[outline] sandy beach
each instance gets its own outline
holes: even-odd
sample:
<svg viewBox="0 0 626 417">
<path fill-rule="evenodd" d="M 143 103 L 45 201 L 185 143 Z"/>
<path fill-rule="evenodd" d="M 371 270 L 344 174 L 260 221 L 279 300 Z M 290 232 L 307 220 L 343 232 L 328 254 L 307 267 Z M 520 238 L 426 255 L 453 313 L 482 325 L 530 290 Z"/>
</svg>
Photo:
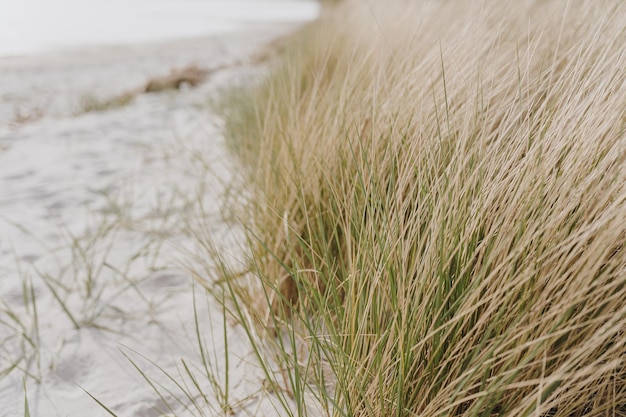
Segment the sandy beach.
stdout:
<svg viewBox="0 0 626 417">
<path fill-rule="evenodd" d="M 202 223 L 205 233 L 223 244 L 223 253 L 238 254 L 237 238 L 223 220 L 219 205 L 233 168 L 224 149 L 220 120 L 212 113 L 210 103 L 225 86 L 263 69 L 247 64 L 253 55 L 274 39 L 295 29 L 292 24 L 256 27 L 224 35 L 131 46 L 104 46 L 69 50 L 20 58 L 0 58 L 0 349 L 0 416 L 25 415 L 25 402 L 31 416 L 101 416 L 110 415 L 91 396 L 118 415 L 144 417 L 224 414 L 226 408 L 238 415 L 276 415 L 242 331 L 233 323 L 224 323 L 221 307 L 194 284 L 188 269 L 193 266 L 196 240 L 188 233 Z M 103 111 L 87 111 L 87 103 L 112 98 L 187 64 L 215 71 L 200 87 L 138 95 L 129 103 Z M 209 356 L 202 360 L 200 344 Z M 229 349 L 225 352 L 225 333 Z"/>
</svg>

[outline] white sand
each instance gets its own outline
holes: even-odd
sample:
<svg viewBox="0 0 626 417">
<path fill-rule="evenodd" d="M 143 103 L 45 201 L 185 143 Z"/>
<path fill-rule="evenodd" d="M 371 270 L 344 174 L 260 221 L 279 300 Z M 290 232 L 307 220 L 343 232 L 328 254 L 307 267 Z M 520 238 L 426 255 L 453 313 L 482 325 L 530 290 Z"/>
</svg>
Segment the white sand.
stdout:
<svg viewBox="0 0 626 417">
<path fill-rule="evenodd" d="M 219 119 L 211 113 L 208 101 L 227 83 L 254 69 L 243 66 L 221 71 L 196 90 L 142 95 L 124 108 L 78 115 L 82 95 L 109 97 L 142 84 L 152 76 L 166 74 L 173 67 L 194 63 L 209 68 L 244 60 L 269 40 L 292 29 L 284 26 L 259 28 L 217 37 L 139 46 L 91 48 L 28 58 L 0 59 L 0 416 L 24 415 L 25 386 L 31 416 L 104 416 L 109 414 L 84 392 L 83 388 L 120 416 L 219 415 L 221 405 L 202 366 L 195 333 L 192 278 L 180 265 L 188 262 L 187 251 L 195 247 L 183 219 L 205 222 L 202 230 L 224 244 L 223 251 L 236 254 L 239 249 L 226 238 L 233 235 L 218 213 L 223 189 L 220 181 L 229 179 L 228 155 L 224 151 Z M 238 326 L 227 322 L 230 356 L 230 403 L 237 414 L 276 415 L 263 388 L 263 375 L 255 366 L 246 338 Z M 225 358 L 221 307 L 196 287 L 197 307 L 203 343 L 223 385 Z M 135 361 L 147 375 L 165 386 L 161 399 L 124 355 Z M 142 355 L 173 376 L 202 407 L 196 410 L 190 399 Z M 205 401 L 185 373 L 182 360 L 194 371 Z M 198 217 L 201 202 L 205 218 Z"/>
</svg>

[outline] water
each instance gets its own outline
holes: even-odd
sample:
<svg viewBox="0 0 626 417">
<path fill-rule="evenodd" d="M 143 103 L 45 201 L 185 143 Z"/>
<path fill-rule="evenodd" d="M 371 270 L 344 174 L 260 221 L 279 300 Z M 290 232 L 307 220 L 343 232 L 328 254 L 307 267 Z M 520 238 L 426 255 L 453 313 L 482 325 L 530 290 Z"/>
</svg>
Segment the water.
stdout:
<svg viewBox="0 0 626 417">
<path fill-rule="evenodd" d="M 293 22 L 313 19 L 319 11 L 317 2 L 310 0 L 0 0 L 0 55 L 22 55 L 77 46 L 106 44 L 139 43 L 169 39 L 200 36 L 234 31 L 253 24 L 287 21 Z"/>
</svg>

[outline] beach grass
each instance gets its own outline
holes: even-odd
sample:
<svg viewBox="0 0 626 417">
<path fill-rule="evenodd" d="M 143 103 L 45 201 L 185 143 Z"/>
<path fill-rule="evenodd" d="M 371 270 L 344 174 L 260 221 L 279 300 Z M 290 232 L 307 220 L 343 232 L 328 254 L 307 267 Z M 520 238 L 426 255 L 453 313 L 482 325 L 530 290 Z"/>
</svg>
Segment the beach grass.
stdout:
<svg viewBox="0 0 626 417">
<path fill-rule="evenodd" d="M 345 0 L 297 34 L 262 81 L 249 88 L 232 91 L 222 102 L 230 148 L 240 161 L 242 196 L 230 209 L 247 236 L 248 263 L 242 268 L 223 267 L 230 312 L 241 321 L 266 368 L 268 381 L 286 415 L 405 416 L 626 416 L 626 48 L 626 7 L 616 0 L 565 2 L 555 1 L 369 2 Z"/>
</svg>

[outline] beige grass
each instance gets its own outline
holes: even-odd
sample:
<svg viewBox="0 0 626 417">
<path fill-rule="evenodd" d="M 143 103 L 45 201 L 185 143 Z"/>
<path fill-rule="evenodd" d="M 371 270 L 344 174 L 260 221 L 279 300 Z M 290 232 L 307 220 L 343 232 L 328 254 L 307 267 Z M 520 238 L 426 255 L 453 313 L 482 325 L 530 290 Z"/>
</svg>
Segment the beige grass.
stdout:
<svg viewBox="0 0 626 417">
<path fill-rule="evenodd" d="M 385 1 L 380 3 L 347 0 L 299 35 L 263 83 L 240 96 L 232 95 L 225 110 L 232 147 L 248 168 L 249 198 L 240 218 L 249 232 L 251 278 L 230 281 L 248 312 L 272 328 L 291 311 L 293 329 L 303 332 L 310 350 L 306 366 L 296 360 L 290 374 L 319 395 L 329 414 L 357 416 L 583 416 L 626 416 L 626 70 L 626 6 L 620 1 Z M 333 382 L 322 380 L 318 371 L 325 365 L 332 369 Z"/>
</svg>

